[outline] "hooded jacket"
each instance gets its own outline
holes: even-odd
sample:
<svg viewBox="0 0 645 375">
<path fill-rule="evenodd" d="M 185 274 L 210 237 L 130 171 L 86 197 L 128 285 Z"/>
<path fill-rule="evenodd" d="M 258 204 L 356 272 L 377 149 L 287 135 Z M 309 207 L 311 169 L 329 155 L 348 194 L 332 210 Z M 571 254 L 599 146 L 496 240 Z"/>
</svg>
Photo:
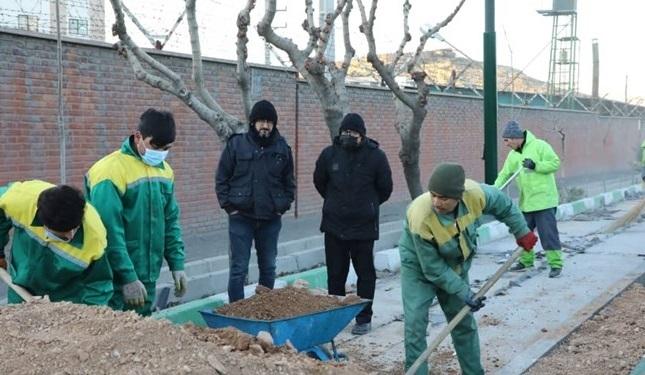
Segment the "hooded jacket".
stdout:
<svg viewBox="0 0 645 375">
<path fill-rule="evenodd" d="M 378 142 L 366 137 L 356 150 L 347 150 L 340 145 L 340 138 L 336 136 L 332 145 L 324 149 L 317 160 L 313 178 L 315 187 L 324 200 L 322 218 L 320 230 L 344 240 L 376 240 L 379 236 L 379 206 L 389 199 L 393 189 L 393 185 L 390 168 L 386 155 L 379 147 Z"/>
</svg>

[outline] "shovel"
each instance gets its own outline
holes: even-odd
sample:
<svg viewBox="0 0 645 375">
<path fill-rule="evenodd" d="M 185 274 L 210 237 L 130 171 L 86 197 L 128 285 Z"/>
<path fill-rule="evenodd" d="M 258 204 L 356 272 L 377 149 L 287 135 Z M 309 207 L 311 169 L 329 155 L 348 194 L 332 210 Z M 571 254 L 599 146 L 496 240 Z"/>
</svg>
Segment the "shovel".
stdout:
<svg viewBox="0 0 645 375">
<path fill-rule="evenodd" d="M 17 285 L 13 283 L 10 275 L 4 268 L 0 268 L 0 278 L 9 287 L 15 292 L 26 302 L 32 302 L 35 298 L 31 293 L 21 286 Z"/>
<path fill-rule="evenodd" d="M 471 310 L 470 306 L 465 305 L 459 312 L 430 344 L 426 350 L 422 353 L 404 375 L 414 375 L 423 362 L 424 363 L 430 355 L 450 333 Z M 488 291 L 514 263 L 522 254 L 525 250 L 521 247 L 518 247 L 510 257 L 506 261 L 486 283 L 482 287 L 475 295 L 472 299 L 476 299 L 485 295 Z"/>
<path fill-rule="evenodd" d="M 508 185 L 512 181 L 518 176 L 521 171 L 522 171 L 523 167 L 520 167 L 504 184 L 500 186 L 499 190 L 504 190 Z"/>
</svg>

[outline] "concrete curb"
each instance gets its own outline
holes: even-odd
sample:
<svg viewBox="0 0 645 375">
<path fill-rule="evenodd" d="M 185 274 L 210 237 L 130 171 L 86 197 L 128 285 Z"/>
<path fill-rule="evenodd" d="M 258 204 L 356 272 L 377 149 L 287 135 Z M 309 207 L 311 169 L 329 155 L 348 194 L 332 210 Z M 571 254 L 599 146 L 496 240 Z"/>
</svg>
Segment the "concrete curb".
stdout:
<svg viewBox="0 0 645 375">
<path fill-rule="evenodd" d="M 586 198 L 572 202 L 559 205 L 557 209 L 556 218 L 559 220 L 567 220 L 578 214 L 595 210 L 625 200 L 626 196 L 630 194 L 636 194 L 643 191 L 642 186 L 639 184 Z M 504 238 L 510 234 L 506 225 L 498 221 L 494 221 L 483 225 L 478 228 L 478 244 L 484 244 Z M 395 272 L 400 269 L 400 257 L 397 249 L 391 249 L 375 253 L 375 266 L 378 271 L 386 271 Z"/>
<path fill-rule="evenodd" d="M 598 209 L 625 200 L 626 195 L 639 193 L 643 191 L 641 185 L 633 185 L 626 188 L 620 189 L 572 202 L 559 205 L 556 216 L 558 220 L 566 220 L 580 213 Z M 190 321 L 199 325 L 205 325 L 198 310 L 216 308 L 228 302 L 227 293 L 225 292 L 169 308 L 154 314 L 156 318 L 167 319 L 177 324 L 185 323 Z M 278 273 L 292 272 L 307 265 L 311 267 L 324 261 L 324 251 L 322 247 L 318 247 L 318 239 L 312 237 L 305 242 L 312 244 L 315 248 L 294 251 L 277 259 Z M 276 281 L 276 288 L 292 284 L 296 279 L 303 279 L 309 282 L 310 288 L 327 288 L 326 269 L 324 266 L 280 277 Z M 375 252 L 374 261 L 376 270 L 383 272 L 398 272 L 400 268 L 400 256 L 397 248 L 389 248 Z M 484 244 L 501 239 L 509 235 L 508 229 L 503 223 L 495 221 L 482 225 L 478 230 L 478 244 Z M 225 285 L 228 277 L 228 270 L 213 272 L 189 277 L 192 289 L 196 284 L 215 285 Z M 385 223 L 387 230 L 382 236 L 387 238 L 387 243 L 392 243 L 393 239 L 398 238 L 402 227 L 400 222 Z M 166 267 L 163 271 L 158 283 L 158 289 L 172 282 Z M 257 280 L 257 266 L 253 258 L 250 263 L 249 274 L 249 279 Z M 206 260 L 195 261 L 193 267 L 212 268 L 214 260 Z M 253 295 L 256 284 L 252 284 L 245 287 L 245 293 L 247 297 Z M 351 267 L 347 282 L 351 284 L 356 282 L 356 276 Z M 311 258 L 311 262 L 296 261 L 296 267 L 294 267 L 292 259 L 302 259 L 306 256 Z M 285 246 L 292 248 L 297 245 L 292 241 Z"/>
</svg>

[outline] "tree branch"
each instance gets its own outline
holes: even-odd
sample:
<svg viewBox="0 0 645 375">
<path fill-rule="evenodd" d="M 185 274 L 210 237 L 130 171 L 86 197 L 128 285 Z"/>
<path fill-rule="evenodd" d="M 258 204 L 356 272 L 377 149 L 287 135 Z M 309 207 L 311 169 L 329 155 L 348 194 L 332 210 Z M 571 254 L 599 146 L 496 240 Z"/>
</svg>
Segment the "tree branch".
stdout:
<svg viewBox="0 0 645 375">
<path fill-rule="evenodd" d="M 119 54 L 124 56 L 132 67 L 136 78 L 154 87 L 172 94 L 180 99 L 214 129 L 220 140 L 225 141 L 235 132 L 245 128 L 245 124 L 216 106 L 217 110 L 205 104 L 192 94 L 186 86 L 180 76 L 153 58 L 135 44 L 128 34 L 125 25 L 122 7 L 120 0 L 110 0 L 114 11 L 116 20 L 113 26 L 113 34 L 118 36 L 120 41 L 116 44 Z M 150 73 L 143 66 L 142 61 L 163 75 L 161 76 Z"/>
<path fill-rule="evenodd" d="M 193 58 L 192 63 L 193 68 L 192 71 L 193 79 L 195 83 L 197 96 L 210 108 L 217 111 L 223 112 L 222 108 L 217 103 L 205 87 L 204 83 L 202 61 L 201 49 L 197 22 L 196 17 L 196 9 L 195 4 L 196 0 L 186 0 L 186 12 Z"/>
<path fill-rule="evenodd" d="M 272 24 L 276 11 L 276 0 L 267 0 L 265 12 L 262 20 L 258 24 L 257 29 L 260 36 L 264 37 L 267 42 L 272 44 L 287 53 L 294 64 L 294 66 L 297 63 L 304 67 L 304 60 L 306 56 L 304 58 L 302 55 L 296 44 L 290 39 L 282 37 L 276 34 L 272 28 Z"/>
<path fill-rule="evenodd" d="M 396 81 L 392 71 L 388 70 L 376 53 L 376 45 L 373 30 L 375 18 L 375 10 L 377 5 L 377 1 L 373 0 L 369 20 L 367 17 L 365 9 L 362 0 L 357 0 L 361 15 L 362 23 L 360 30 L 365 36 L 368 43 L 369 50 L 367 55 L 367 59 L 377 71 L 383 80 L 397 98 L 407 106 L 412 109 L 414 109 L 415 103 L 403 90 Z"/>
<path fill-rule="evenodd" d="M 175 31 L 178 26 L 181 22 L 186 14 L 186 10 L 184 9 L 182 13 L 178 18 L 173 26 L 169 32 L 166 36 L 164 40 L 161 44 L 159 49 L 163 49 L 163 48 L 170 38 Z"/>
<path fill-rule="evenodd" d="M 408 62 L 407 67 L 407 71 L 411 74 L 415 66 L 418 62 L 418 60 L 425 47 L 425 44 L 430 37 L 438 32 L 442 28 L 452 21 L 455 15 L 458 13 L 465 1 L 466 0 L 461 0 L 460 2 L 449 16 L 441 22 L 429 29 L 421 36 L 419 45 L 412 59 Z"/>
<path fill-rule="evenodd" d="M 348 69 L 355 54 L 355 51 L 351 44 L 350 36 L 349 31 L 349 16 L 353 7 L 353 3 L 352 0 L 349 0 L 341 16 L 343 28 L 343 34 L 345 49 L 344 59 L 341 68 L 343 72 L 344 76 L 346 76 Z"/>
<path fill-rule="evenodd" d="M 247 45 L 249 40 L 247 36 L 248 28 L 250 21 L 250 13 L 255 5 L 255 0 L 247 0 L 247 5 L 238 13 L 237 24 L 238 30 L 236 46 L 237 48 L 237 66 L 236 70 L 237 76 L 237 81 L 241 91 L 245 116 L 248 121 L 251 109 L 250 86 L 250 70 L 247 63 L 248 53 Z"/>
<path fill-rule="evenodd" d="M 338 2 L 335 10 L 333 13 L 329 13 L 325 15 L 324 26 L 322 26 L 316 49 L 317 50 L 316 59 L 319 62 L 324 64 L 325 62 L 324 54 L 328 44 L 330 36 L 333 30 L 334 23 L 337 17 L 338 17 L 345 7 L 347 0 L 338 0 Z"/>
<path fill-rule="evenodd" d="M 156 39 L 152 37 L 152 36 L 144 27 L 137 18 L 129 9 L 124 3 L 121 3 L 123 11 L 128 15 L 136 27 L 142 32 L 144 36 L 148 39 L 152 46 L 156 46 Z"/>
<path fill-rule="evenodd" d="M 387 67 L 388 71 L 395 72 L 395 69 L 398 62 L 403 55 L 405 46 L 411 39 L 411 35 L 409 31 L 409 16 L 411 5 L 408 0 L 406 0 L 403 5 L 403 36 L 401 41 L 399 47 L 396 52 L 393 61 Z"/>
<path fill-rule="evenodd" d="M 309 39 L 306 47 L 303 52 L 303 55 L 306 57 L 310 55 L 313 50 L 316 46 L 316 43 L 320 35 L 320 29 L 315 26 L 314 17 L 314 9 L 312 5 L 312 0 L 305 0 L 306 9 L 305 7 L 307 19 L 302 23 L 303 28 L 309 35 Z"/>
</svg>

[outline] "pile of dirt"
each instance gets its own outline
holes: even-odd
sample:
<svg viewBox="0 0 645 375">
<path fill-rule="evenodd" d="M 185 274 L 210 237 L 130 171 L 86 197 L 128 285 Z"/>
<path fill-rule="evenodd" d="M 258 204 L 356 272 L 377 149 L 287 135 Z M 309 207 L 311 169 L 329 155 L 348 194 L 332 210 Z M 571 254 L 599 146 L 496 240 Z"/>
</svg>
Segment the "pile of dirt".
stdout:
<svg viewBox="0 0 645 375">
<path fill-rule="evenodd" d="M 327 310 L 360 302 L 360 298 L 354 295 L 343 298 L 328 295 L 312 294 L 309 290 L 302 288 L 289 287 L 271 290 L 257 289 L 255 295 L 247 299 L 241 300 L 221 307 L 215 310 L 219 314 L 230 316 L 261 320 L 272 320 L 292 317 Z"/>
<path fill-rule="evenodd" d="M 585 322 L 562 342 L 557 348 L 548 355 L 540 359 L 530 370 L 527 374 L 599 374 L 628 374 L 636 365 L 645 351 L 645 286 L 635 283 L 594 316 Z"/>
<path fill-rule="evenodd" d="M 105 307 L 94 307 L 64 303 L 33 302 L 24 304 L 0 307 L 0 329 L 2 333 L 2 344 L 0 348 L 0 357 L 6 359 L 1 366 L 3 374 L 29 374 L 52 373 L 79 374 L 265 374 L 359 374 L 364 371 L 352 364 L 341 365 L 321 362 L 293 352 L 287 348 L 278 348 L 233 329 L 213 330 L 191 326 L 176 326 L 167 321 L 141 317 L 131 312 L 117 312 Z"/>
</svg>

